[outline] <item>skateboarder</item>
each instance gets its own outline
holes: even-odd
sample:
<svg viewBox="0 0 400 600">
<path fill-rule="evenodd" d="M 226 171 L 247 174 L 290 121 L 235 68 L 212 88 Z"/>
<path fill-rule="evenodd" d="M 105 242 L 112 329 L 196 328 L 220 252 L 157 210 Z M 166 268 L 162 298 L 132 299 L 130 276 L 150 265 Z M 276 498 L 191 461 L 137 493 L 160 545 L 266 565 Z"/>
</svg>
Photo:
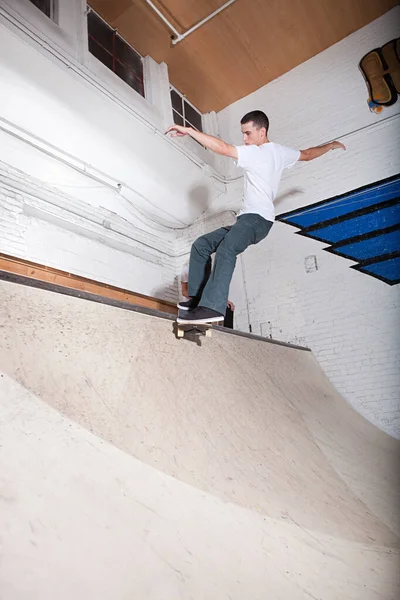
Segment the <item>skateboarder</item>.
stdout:
<svg viewBox="0 0 400 600">
<path fill-rule="evenodd" d="M 241 254 L 249 245 L 257 244 L 267 236 L 275 219 L 274 202 L 283 170 L 292 167 L 299 161 L 309 161 L 319 157 L 334 149 L 345 149 L 344 145 L 337 141 L 300 151 L 268 141 L 269 120 L 265 113 L 257 109 L 245 115 L 241 120 L 241 127 L 244 145 L 233 146 L 220 139 L 198 131 L 190 127 L 173 125 L 166 132 L 178 137 L 188 135 L 213 152 L 234 159 L 237 165 L 244 170 L 244 190 L 241 207 L 235 224 L 230 227 L 222 227 L 195 240 L 191 248 L 188 289 L 190 300 L 178 304 L 179 308 L 186 309 L 187 315 L 177 320 L 182 323 L 209 323 L 223 321 L 227 304 L 230 282 L 234 271 L 237 255 Z M 210 257 L 215 252 L 214 266 L 210 274 L 206 273 Z"/>
</svg>

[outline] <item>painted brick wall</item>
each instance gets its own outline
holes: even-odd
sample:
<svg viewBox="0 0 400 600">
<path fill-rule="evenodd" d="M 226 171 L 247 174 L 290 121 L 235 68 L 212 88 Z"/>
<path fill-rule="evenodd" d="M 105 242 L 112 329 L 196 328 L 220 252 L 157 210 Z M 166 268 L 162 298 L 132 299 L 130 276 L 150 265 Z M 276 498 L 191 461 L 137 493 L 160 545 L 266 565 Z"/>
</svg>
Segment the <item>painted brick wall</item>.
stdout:
<svg viewBox="0 0 400 600">
<path fill-rule="evenodd" d="M 17 256 L 24 256 L 26 247 L 25 240 L 25 234 L 27 229 L 27 225 L 22 212 L 22 196 L 14 191 L 0 187 L 0 237 L 1 251 Z"/>
<path fill-rule="evenodd" d="M 236 326 L 248 332 L 250 323 L 254 333 L 286 341 L 310 346 L 330 379 L 349 402 L 368 419 L 392 435 L 400 438 L 400 335 L 400 285 L 392 286 L 348 268 L 352 262 L 323 251 L 325 244 L 295 235 L 295 229 L 282 223 L 276 223 L 267 239 L 258 246 L 248 249 L 239 263 L 231 287 L 231 296 L 237 307 Z M 400 155 L 398 145 L 400 134 L 400 101 L 378 116 L 368 111 L 366 87 L 357 66 L 360 59 L 365 53 L 399 35 L 400 8 L 398 7 L 383 17 L 275 81 L 218 114 L 222 138 L 240 143 L 238 123 L 242 115 L 254 108 L 264 109 L 271 118 L 271 139 L 300 149 L 341 137 L 348 149 L 346 153 L 331 153 L 311 163 L 299 164 L 284 176 L 276 206 L 278 214 L 323 200 L 400 172 Z M 308 256 L 316 256 L 318 271 L 306 272 L 305 261 Z M 242 268 L 245 274 L 244 288 Z"/>
<path fill-rule="evenodd" d="M 4 92 L 0 96 L 0 251 L 143 293 L 175 301 L 178 295 L 178 275 L 181 257 L 175 255 L 175 230 L 196 218 L 226 190 L 224 184 L 213 177 L 213 166 L 220 166 L 220 160 L 192 140 L 173 141 L 164 135 L 165 127 L 173 122 L 167 67 L 146 56 L 144 63 L 146 98 L 140 96 L 87 51 L 86 1 L 82 0 L 59 0 L 57 26 L 27 0 L 11 0 L 0 3 L 0 51 L 0 78 Z M 217 134 L 217 115 L 209 113 L 204 120 L 205 130 Z"/>
<path fill-rule="evenodd" d="M 109 211 L 91 206 L 59 192 L 10 166 L 0 162 L 0 252 L 23 258 L 140 293 L 175 301 L 177 297 L 177 280 L 173 241 L 171 234 L 156 236 L 125 222 Z M 87 219 L 87 214 L 92 216 L 93 220 Z"/>
</svg>

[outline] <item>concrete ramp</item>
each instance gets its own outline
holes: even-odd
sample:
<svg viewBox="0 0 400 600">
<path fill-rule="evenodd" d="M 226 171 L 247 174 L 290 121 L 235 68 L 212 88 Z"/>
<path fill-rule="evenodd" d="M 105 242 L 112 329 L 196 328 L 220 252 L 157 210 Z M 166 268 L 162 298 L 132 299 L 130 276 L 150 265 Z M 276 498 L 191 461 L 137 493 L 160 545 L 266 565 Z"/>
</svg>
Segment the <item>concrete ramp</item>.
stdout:
<svg viewBox="0 0 400 600">
<path fill-rule="evenodd" d="M 1 401 L 0 462 L 0 600 L 252 600 L 397 600 L 400 593 L 399 442 L 372 426 L 345 403 L 321 371 L 311 352 L 217 331 L 200 346 L 190 340 L 174 338 L 172 321 L 130 310 L 0 280 L 0 397 Z"/>
</svg>

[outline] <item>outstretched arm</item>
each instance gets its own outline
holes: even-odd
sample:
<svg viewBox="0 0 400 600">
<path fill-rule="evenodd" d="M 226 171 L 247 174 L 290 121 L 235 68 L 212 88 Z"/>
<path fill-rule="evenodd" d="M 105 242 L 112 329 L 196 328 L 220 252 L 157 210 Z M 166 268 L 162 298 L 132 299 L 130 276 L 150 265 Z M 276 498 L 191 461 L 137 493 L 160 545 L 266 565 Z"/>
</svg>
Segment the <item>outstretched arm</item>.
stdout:
<svg viewBox="0 0 400 600">
<path fill-rule="evenodd" d="M 346 150 L 345 146 L 339 142 L 336 141 L 316 147 L 313 147 L 305 150 L 301 150 L 299 161 L 309 161 L 319 157 L 325 154 L 331 150 L 337 149 L 341 149 Z"/>
<path fill-rule="evenodd" d="M 190 127 L 185 127 L 178 125 L 173 125 L 166 130 L 166 134 L 172 133 L 172 137 L 180 137 L 188 135 L 197 141 L 203 146 L 220 155 L 237 159 L 238 155 L 236 147 L 229 144 L 218 138 L 198 131 Z"/>
</svg>

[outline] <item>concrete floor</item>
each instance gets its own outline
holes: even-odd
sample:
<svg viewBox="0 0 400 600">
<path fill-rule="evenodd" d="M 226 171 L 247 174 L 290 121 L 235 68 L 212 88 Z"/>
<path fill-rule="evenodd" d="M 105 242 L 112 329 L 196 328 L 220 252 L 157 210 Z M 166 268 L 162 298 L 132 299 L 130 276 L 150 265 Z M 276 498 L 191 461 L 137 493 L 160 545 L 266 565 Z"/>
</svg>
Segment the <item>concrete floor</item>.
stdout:
<svg viewBox="0 0 400 600">
<path fill-rule="evenodd" d="M 0 280 L 0 600 L 264 600 L 397 600 L 400 594 L 399 442 L 372 426 L 348 406 L 325 377 L 311 353 L 216 331 L 199 346 L 192 341 L 175 339 L 171 321 Z"/>
</svg>

